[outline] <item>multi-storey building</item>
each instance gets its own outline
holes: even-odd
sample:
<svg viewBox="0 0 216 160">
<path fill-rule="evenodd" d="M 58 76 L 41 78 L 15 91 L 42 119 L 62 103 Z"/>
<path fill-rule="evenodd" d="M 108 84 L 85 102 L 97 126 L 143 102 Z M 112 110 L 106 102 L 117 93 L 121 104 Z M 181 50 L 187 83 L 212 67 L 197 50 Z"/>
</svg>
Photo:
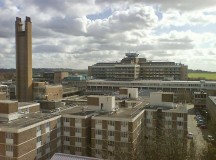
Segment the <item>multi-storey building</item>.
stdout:
<svg viewBox="0 0 216 160">
<path fill-rule="evenodd" d="M 150 96 L 150 103 L 144 107 L 145 109 L 144 118 L 145 116 L 145 132 L 147 137 L 150 138 L 154 138 L 154 137 L 159 135 L 159 137 L 163 134 L 170 134 L 168 133 L 173 132 L 180 138 L 184 138 L 187 134 L 187 109 L 186 105 L 174 103 L 174 94 L 172 93 L 166 92 L 168 93 L 162 92 L 152 92 Z"/>
<path fill-rule="evenodd" d="M 30 17 L 26 17 L 25 24 L 25 30 L 22 29 L 22 23 L 21 18 L 17 17 L 16 20 L 15 24 L 16 44 L 16 82 L 17 94 L 16 94 L 18 101 L 24 101 L 22 102 L 28 101 L 32 101 L 33 96 L 32 95 L 32 23 Z"/>
<path fill-rule="evenodd" d="M 124 99 L 116 101 L 114 96 L 87 96 L 87 105 L 82 105 L 69 109 L 62 111 L 62 121 L 63 128 L 62 141 L 62 149 L 63 153 L 67 153 L 85 156 L 90 156 L 104 158 L 114 158 L 114 149 L 118 150 L 121 145 L 126 151 L 133 151 L 141 125 L 143 117 L 143 112 L 144 112 L 140 106 L 140 100 L 135 101 L 135 97 L 133 100 L 133 106 L 128 106 L 130 99 L 123 105 L 120 103 L 126 100 Z"/>
<path fill-rule="evenodd" d="M 206 108 L 206 105 L 207 93 L 203 91 L 199 91 L 201 92 L 194 92 L 194 101 L 193 101 L 195 109 L 196 108 Z"/>
<path fill-rule="evenodd" d="M 19 104 L 15 101 L 0 101 L 0 159 L 4 160 L 13 159 L 13 160 L 48 159 L 55 153 L 61 150 L 61 130 L 60 115 L 46 114 L 38 112 L 38 104 Z M 30 112 L 27 114 L 26 112 Z"/>
<path fill-rule="evenodd" d="M 93 78 L 98 79 L 120 80 L 134 80 L 138 79 L 155 80 L 187 80 L 187 66 L 173 62 L 158 62 L 148 61 L 144 58 L 138 58 L 138 54 L 134 53 L 126 53 L 126 57 L 121 60 L 121 62 L 111 63 L 98 63 L 88 67 L 88 72 L 89 76 L 93 76 Z"/>
</svg>

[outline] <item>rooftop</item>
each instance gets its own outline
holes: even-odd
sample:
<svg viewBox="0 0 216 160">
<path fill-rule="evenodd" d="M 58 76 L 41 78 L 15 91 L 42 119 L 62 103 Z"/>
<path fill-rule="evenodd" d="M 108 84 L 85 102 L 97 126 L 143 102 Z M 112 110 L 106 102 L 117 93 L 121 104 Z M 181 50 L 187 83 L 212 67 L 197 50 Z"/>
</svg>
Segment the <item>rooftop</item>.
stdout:
<svg viewBox="0 0 216 160">
<path fill-rule="evenodd" d="M 183 113 L 181 112 L 187 113 L 187 107 L 184 105 L 180 103 L 179 104 L 173 103 L 173 107 L 167 106 L 163 106 L 155 105 L 155 106 L 147 104 L 144 108 L 147 109 L 156 110 L 158 109 L 167 110 L 165 111 L 169 110 L 171 112 L 178 112 Z"/>
<path fill-rule="evenodd" d="M 51 159 L 52 160 L 99 160 L 101 159 L 90 157 L 82 156 L 67 154 L 59 153 L 55 153 Z"/>
<path fill-rule="evenodd" d="M 32 105 L 36 104 L 35 105 L 39 103 L 33 102 L 18 102 L 18 107 L 22 107 Z"/>
<path fill-rule="evenodd" d="M 54 115 L 56 114 L 37 113 L 31 113 L 27 114 L 20 114 L 20 118 L 7 122 L 0 122 L 0 126 L 1 130 L 3 128 L 20 129 L 34 124 L 51 118 L 58 116 L 58 114 Z"/>
<path fill-rule="evenodd" d="M 209 97 L 214 104 L 216 104 L 216 96 L 209 96 Z"/>
</svg>

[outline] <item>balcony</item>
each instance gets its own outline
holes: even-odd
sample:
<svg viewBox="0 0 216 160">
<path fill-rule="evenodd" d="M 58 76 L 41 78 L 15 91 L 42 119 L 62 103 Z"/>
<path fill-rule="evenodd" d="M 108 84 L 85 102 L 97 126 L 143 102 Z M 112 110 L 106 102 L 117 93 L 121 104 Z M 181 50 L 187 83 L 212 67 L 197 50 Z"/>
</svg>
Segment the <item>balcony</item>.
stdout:
<svg viewBox="0 0 216 160">
<path fill-rule="evenodd" d="M 183 117 L 182 117 L 177 117 L 177 121 L 182 121 L 183 123 L 184 119 Z"/>
<path fill-rule="evenodd" d="M 102 139 L 102 135 L 100 135 L 96 134 L 95 137 L 95 139 L 100 139 L 101 140 Z"/>
<path fill-rule="evenodd" d="M 108 136 L 108 140 L 113 141 L 115 140 L 115 137 L 113 136 Z"/>
<path fill-rule="evenodd" d="M 50 132 L 50 127 L 46 127 L 45 130 L 46 133 Z"/>
<path fill-rule="evenodd" d="M 6 138 L 6 144 L 13 144 L 13 139 L 10 139 Z"/>
<path fill-rule="evenodd" d="M 9 157 L 13 157 L 13 152 L 11 151 L 6 151 L 6 156 Z"/>
<path fill-rule="evenodd" d="M 75 146 L 78 147 L 82 147 L 82 143 L 80 142 L 75 142 Z"/>
<path fill-rule="evenodd" d="M 115 126 L 109 125 L 108 126 L 108 130 L 115 130 Z"/>
<path fill-rule="evenodd" d="M 70 127 L 70 122 L 64 122 L 64 127 Z"/>
<path fill-rule="evenodd" d="M 70 141 L 63 141 L 63 145 L 65 145 L 69 146 L 70 145 Z"/>
<path fill-rule="evenodd" d="M 36 135 L 37 137 L 41 136 L 41 130 L 37 131 Z"/>
<path fill-rule="evenodd" d="M 75 132 L 75 136 L 78 137 L 82 137 L 82 134 L 80 133 Z"/>
<path fill-rule="evenodd" d="M 102 145 L 100 144 L 95 144 L 95 148 L 98 149 L 102 149 Z"/>
<path fill-rule="evenodd" d="M 36 148 L 42 147 L 41 146 L 41 141 L 40 141 L 36 143 Z"/>
<path fill-rule="evenodd" d="M 128 138 L 122 137 L 121 138 L 121 142 L 128 142 Z"/>
</svg>

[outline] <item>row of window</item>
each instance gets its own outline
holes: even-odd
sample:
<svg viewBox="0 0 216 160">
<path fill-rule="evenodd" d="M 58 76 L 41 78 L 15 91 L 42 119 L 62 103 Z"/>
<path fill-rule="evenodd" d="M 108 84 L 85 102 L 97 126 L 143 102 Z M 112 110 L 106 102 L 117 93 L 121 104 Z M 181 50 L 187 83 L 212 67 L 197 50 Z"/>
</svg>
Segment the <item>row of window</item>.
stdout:
<svg viewBox="0 0 216 160">
<path fill-rule="evenodd" d="M 115 126 L 115 121 L 107 121 L 107 124 L 111 126 Z M 128 122 L 124 122 L 126 121 L 122 122 L 121 121 L 121 126 L 126 127 L 128 126 Z M 102 120 L 95 120 L 95 124 L 101 125 L 100 124 L 102 125 Z"/>
<path fill-rule="evenodd" d="M 77 118 L 75 118 L 75 123 L 81 123 L 81 119 Z M 70 118 L 65 117 L 63 120 L 65 122 L 70 122 Z"/>
<path fill-rule="evenodd" d="M 98 145 L 102 145 L 102 140 L 96 139 L 95 140 L 95 144 Z M 110 146 L 114 146 L 115 145 L 115 141 L 107 141 L 107 144 Z M 121 142 L 120 145 L 122 147 L 126 147 L 127 145 L 127 143 L 125 142 Z M 118 144 L 119 146 L 119 141 Z"/>
<path fill-rule="evenodd" d="M 127 138 L 128 136 L 128 132 L 121 132 L 121 137 L 123 138 Z M 115 136 L 115 131 L 109 131 L 107 132 L 108 136 Z M 95 134 L 98 135 L 102 135 L 102 130 L 95 130 Z"/>
</svg>

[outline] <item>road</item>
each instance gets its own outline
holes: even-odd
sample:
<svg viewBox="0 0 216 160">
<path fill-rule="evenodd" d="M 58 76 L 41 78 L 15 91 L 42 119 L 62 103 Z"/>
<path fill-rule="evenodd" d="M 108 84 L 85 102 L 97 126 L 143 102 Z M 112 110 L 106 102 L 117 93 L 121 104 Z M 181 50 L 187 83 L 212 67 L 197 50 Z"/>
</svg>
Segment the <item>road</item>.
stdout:
<svg viewBox="0 0 216 160">
<path fill-rule="evenodd" d="M 200 128 L 195 125 L 197 125 L 195 117 L 194 106 L 195 105 L 191 104 L 189 105 L 188 106 L 188 132 L 192 132 L 194 136 L 193 135 L 193 139 L 196 143 L 197 148 L 197 152 L 198 154 L 202 152 L 202 151 L 206 146 L 207 143 L 205 139 L 207 137 L 208 133 L 209 132 L 205 129 L 200 129 Z"/>
</svg>

